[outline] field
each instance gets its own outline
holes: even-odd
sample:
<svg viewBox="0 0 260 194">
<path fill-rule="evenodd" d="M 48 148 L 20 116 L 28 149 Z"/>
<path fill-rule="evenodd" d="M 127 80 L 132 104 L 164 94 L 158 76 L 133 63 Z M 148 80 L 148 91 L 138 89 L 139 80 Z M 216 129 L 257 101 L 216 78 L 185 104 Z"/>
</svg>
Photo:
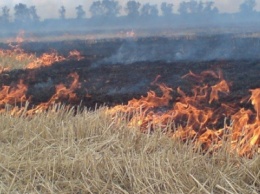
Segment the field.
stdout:
<svg viewBox="0 0 260 194">
<path fill-rule="evenodd" d="M 12 47 L 3 43 L 0 55 L 0 80 L 1 84 L 0 97 L 1 126 L 0 137 L 1 150 L 0 165 L 0 193 L 7 193 L 260 193 L 260 165 L 259 148 L 260 142 L 259 87 L 260 60 L 257 52 L 259 45 L 257 39 L 218 35 L 207 37 L 190 37 L 171 39 L 157 37 L 136 39 L 82 40 L 73 40 L 54 42 L 22 42 Z"/>
</svg>

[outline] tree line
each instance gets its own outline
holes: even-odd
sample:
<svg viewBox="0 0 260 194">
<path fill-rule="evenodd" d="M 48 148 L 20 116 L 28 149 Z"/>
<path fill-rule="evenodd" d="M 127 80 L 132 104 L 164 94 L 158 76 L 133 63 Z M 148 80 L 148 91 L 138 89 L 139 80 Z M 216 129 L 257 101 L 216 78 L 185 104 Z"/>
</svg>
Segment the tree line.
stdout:
<svg viewBox="0 0 260 194">
<path fill-rule="evenodd" d="M 88 19 L 86 16 L 87 15 L 82 5 L 75 6 L 76 20 L 91 19 L 97 19 L 101 18 L 106 19 L 115 19 L 124 17 L 133 19 L 144 18 L 146 19 L 151 18 L 156 18 L 161 17 L 170 18 L 177 15 L 184 18 L 205 17 L 215 17 L 219 15 L 219 10 L 215 5 L 213 1 L 209 1 L 205 2 L 192 0 L 181 2 L 176 13 L 173 10 L 175 4 L 163 2 L 159 5 L 152 4 L 148 3 L 142 4 L 139 2 L 134 0 L 130 0 L 122 7 L 117 0 L 99 0 L 93 2 L 90 6 L 88 12 L 90 16 Z M 40 17 L 35 6 L 28 6 L 22 3 L 14 5 L 14 14 L 12 17 L 10 13 L 10 8 L 6 6 L 2 7 L 2 12 L 0 15 L 0 23 L 4 24 L 11 23 L 37 23 L 41 22 Z M 255 9 L 256 7 L 256 0 L 244 0 L 244 2 L 240 5 L 238 14 L 243 15 L 252 16 L 258 13 Z M 66 13 L 66 7 L 61 6 L 58 11 L 60 20 L 66 20 L 72 18 L 67 18 Z M 124 15 L 120 14 L 124 11 Z"/>
</svg>

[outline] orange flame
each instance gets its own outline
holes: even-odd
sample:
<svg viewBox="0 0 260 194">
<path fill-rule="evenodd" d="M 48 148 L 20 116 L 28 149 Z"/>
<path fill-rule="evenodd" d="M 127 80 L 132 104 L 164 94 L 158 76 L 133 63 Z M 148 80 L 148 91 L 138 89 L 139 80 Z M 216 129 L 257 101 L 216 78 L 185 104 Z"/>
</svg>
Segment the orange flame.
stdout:
<svg viewBox="0 0 260 194">
<path fill-rule="evenodd" d="M 257 113 L 257 120 L 260 121 L 260 89 L 258 88 L 259 89 L 252 90 L 251 89 L 252 95 L 250 99 L 252 103 L 253 106 L 254 104 L 254 107 Z"/>
<path fill-rule="evenodd" d="M 163 128 L 174 138 L 182 139 L 183 141 L 190 140 L 196 141 L 195 142 L 196 147 L 200 147 L 204 150 L 212 150 L 219 149 L 227 138 L 227 135 L 231 140 L 231 151 L 233 150 L 242 156 L 247 155 L 245 156 L 251 157 L 260 146 L 260 121 L 259 117 L 260 107 L 260 88 L 251 91 L 252 95 L 250 99 L 255 109 L 256 113 L 243 109 L 239 110 L 232 108 L 232 105 L 224 104 L 217 108 L 212 107 L 212 101 L 219 101 L 219 93 L 229 93 L 229 84 L 224 80 L 221 72 L 216 73 L 212 71 L 205 71 L 198 75 L 191 72 L 182 78 L 194 78 L 200 83 L 204 82 L 205 77 L 209 76 L 219 80 L 216 84 L 211 86 L 207 85 L 197 86 L 193 87 L 193 96 L 188 96 L 179 88 L 177 88 L 177 92 L 181 97 L 176 98 L 172 108 L 163 111 L 163 112 L 156 110 L 161 107 L 169 107 L 169 103 L 172 98 L 170 93 L 174 90 L 164 85 L 159 85 L 163 95 L 159 98 L 154 91 L 148 92 L 147 97 L 142 97 L 139 100 L 135 99 L 129 101 L 127 105 L 122 105 L 113 107 L 109 111 L 110 114 L 114 114 L 118 112 L 123 112 L 129 114 L 129 126 L 138 125 L 142 131 L 150 132 L 155 129 L 156 126 Z M 223 125 L 223 128 L 218 128 L 216 127 L 219 122 L 222 115 L 231 116 L 233 124 L 229 126 Z M 168 123 L 174 123 L 178 125 L 177 128 Z"/>
<path fill-rule="evenodd" d="M 76 59 L 78 61 L 83 60 L 81 59 L 85 59 L 84 58 L 79 51 L 75 50 L 71 51 L 70 50 L 68 58 Z"/>
<path fill-rule="evenodd" d="M 24 30 L 20 30 L 16 38 L 16 42 L 20 45 L 23 41 L 24 43 L 25 31 Z"/>
<path fill-rule="evenodd" d="M 74 91 L 79 88 L 80 88 L 79 77 L 80 76 L 76 73 L 71 73 L 68 77 L 74 78 L 73 79 L 73 81 L 69 88 L 62 84 L 57 85 L 56 88 L 56 93 L 51 97 L 49 101 L 45 103 L 41 103 L 41 104 L 32 109 L 27 112 L 27 115 L 32 115 L 36 113 L 40 113 L 45 111 L 53 105 L 55 105 L 55 104 L 63 101 L 66 100 L 70 102 L 73 102 L 78 100 L 76 93 Z"/>
<path fill-rule="evenodd" d="M 225 80 L 221 80 L 219 83 L 213 86 L 212 87 L 212 91 L 211 91 L 209 103 L 212 103 L 213 99 L 214 100 L 218 101 L 219 100 L 219 96 L 218 93 L 220 92 L 225 93 L 229 93 L 229 87 L 226 81 Z"/>
<path fill-rule="evenodd" d="M 35 60 L 28 64 L 26 68 L 29 69 L 33 69 L 38 68 L 42 66 L 49 66 L 56 62 L 60 62 L 66 60 L 66 58 L 62 56 L 58 55 L 59 54 L 55 51 L 53 51 L 53 52 L 49 54 L 45 53 L 41 56 L 40 57 L 35 59 Z"/>
<path fill-rule="evenodd" d="M 69 56 L 67 57 L 62 56 L 57 53 L 58 52 L 54 50 L 49 53 L 43 53 L 40 57 L 36 57 L 34 54 L 26 53 L 21 47 L 22 39 L 18 38 L 21 36 L 18 36 L 17 39 L 19 39 L 18 44 L 14 45 L 11 44 L 13 43 L 8 43 L 11 48 L 6 50 L 0 49 L 0 57 L 7 57 L 14 58 L 18 61 L 30 61 L 26 67 L 28 69 L 34 69 L 45 66 L 51 66 L 53 63 L 58 62 L 64 61 L 70 59 L 74 59 L 79 61 L 83 59 L 85 59 L 84 58 L 79 51 L 75 50 L 69 52 Z M 0 72 L 2 72 L 10 69 L 10 67 L 6 67 L 4 68 L 0 66 Z"/>
<path fill-rule="evenodd" d="M 45 111 L 49 108 L 57 103 L 67 101 L 71 103 L 78 102 L 79 99 L 74 91 L 79 88 L 80 88 L 79 78 L 78 74 L 74 73 L 72 73 L 67 77 L 71 77 L 73 80 L 70 86 L 68 87 L 67 87 L 63 84 L 58 84 L 56 87 L 56 93 L 50 98 L 48 102 L 42 103 L 33 108 L 29 108 L 31 109 L 26 111 L 26 115 L 32 115 L 36 113 L 44 112 Z M 0 91 L 0 112 L 6 111 L 5 110 L 5 106 L 8 104 L 15 106 L 12 111 L 12 115 L 20 115 L 21 111 L 17 108 L 18 103 L 23 103 L 27 101 L 30 102 L 31 97 L 27 98 L 26 93 L 28 89 L 27 85 L 23 84 L 23 83 L 22 79 L 17 85 L 12 87 L 10 86 L 2 86 L 2 88 Z"/>
<path fill-rule="evenodd" d="M 0 92 L 0 105 L 1 107 L 6 105 L 7 104 L 14 104 L 22 102 L 24 102 L 28 99 L 26 99 L 27 86 L 25 84 L 24 85 L 22 80 L 20 80 L 16 87 L 4 86 L 3 86 L 1 91 Z"/>
</svg>

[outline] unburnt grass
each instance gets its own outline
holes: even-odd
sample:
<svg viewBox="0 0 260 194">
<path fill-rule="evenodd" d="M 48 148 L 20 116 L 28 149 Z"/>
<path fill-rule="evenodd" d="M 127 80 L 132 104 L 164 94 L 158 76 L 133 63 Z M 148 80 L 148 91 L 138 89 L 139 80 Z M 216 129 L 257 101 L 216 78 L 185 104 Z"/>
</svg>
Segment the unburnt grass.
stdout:
<svg viewBox="0 0 260 194">
<path fill-rule="evenodd" d="M 137 126 L 128 127 L 125 121 L 126 115 L 107 115 L 107 108 L 103 107 L 94 111 L 84 110 L 75 115 L 75 109 L 65 110 L 62 106 L 57 110 L 52 109 L 45 113 L 38 114 L 30 118 L 22 117 L 12 117 L 8 111 L 0 116 L 1 129 L 0 134 L 0 154 L 0 193 L 7 193 L 260 193 L 260 156 L 256 155 L 250 159 L 237 156 L 228 150 L 228 140 L 220 150 L 213 153 L 206 153 L 194 152 L 193 144 L 188 142 L 184 144 L 179 141 L 169 138 L 161 133 L 159 129 L 151 135 L 141 133 Z M 118 120 L 123 121 L 118 124 Z"/>
</svg>

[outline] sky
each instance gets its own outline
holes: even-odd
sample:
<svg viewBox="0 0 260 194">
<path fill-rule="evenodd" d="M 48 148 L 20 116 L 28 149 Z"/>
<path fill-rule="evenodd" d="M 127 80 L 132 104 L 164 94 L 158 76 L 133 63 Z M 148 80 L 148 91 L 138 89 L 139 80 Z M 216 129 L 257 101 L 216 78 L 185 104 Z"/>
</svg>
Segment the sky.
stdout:
<svg viewBox="0 0 260 194">
<path fill-rule="evenodd" d="M 75 7 L 78 5 L 82 5 L 88 16 L 89 5 L 90 6 L 94 0 L 0 0 L 0 7 L 7 6 L 11 9 L 11 15 L 13 12 L 13 8 L 16 4 L 21 3 L 27 4 L 29 6 L 35 5 L 37 10 L 38 15 L 43 19 L 50 18 L 57 18 L 59 15 L 58 11 L 61 6 L 65 6 L 66 10 L 66 17 L 75 17 L 76 13 L 75 12 Z M 239 10 L 239 5 L 245 0 L 213 0 L 215 3 L 216 7 L 218 7 L 221 13 L 222 12 L 235 12 Z M 177 12 L 178 6 L 178 4 L 183 0 L 136 0 L 143 4 L 145 3 L 156 4 L 160 5 L 163 2 L 173 3 L 175 7 L 174 8 L 174 12 Z M 117 0 L 121 5 L 125 5 L 126 4 L 128 0 Z M 260 10 L 260 0 L 256 0 L 257 4 L 257 10 Z"/>
</svg>

